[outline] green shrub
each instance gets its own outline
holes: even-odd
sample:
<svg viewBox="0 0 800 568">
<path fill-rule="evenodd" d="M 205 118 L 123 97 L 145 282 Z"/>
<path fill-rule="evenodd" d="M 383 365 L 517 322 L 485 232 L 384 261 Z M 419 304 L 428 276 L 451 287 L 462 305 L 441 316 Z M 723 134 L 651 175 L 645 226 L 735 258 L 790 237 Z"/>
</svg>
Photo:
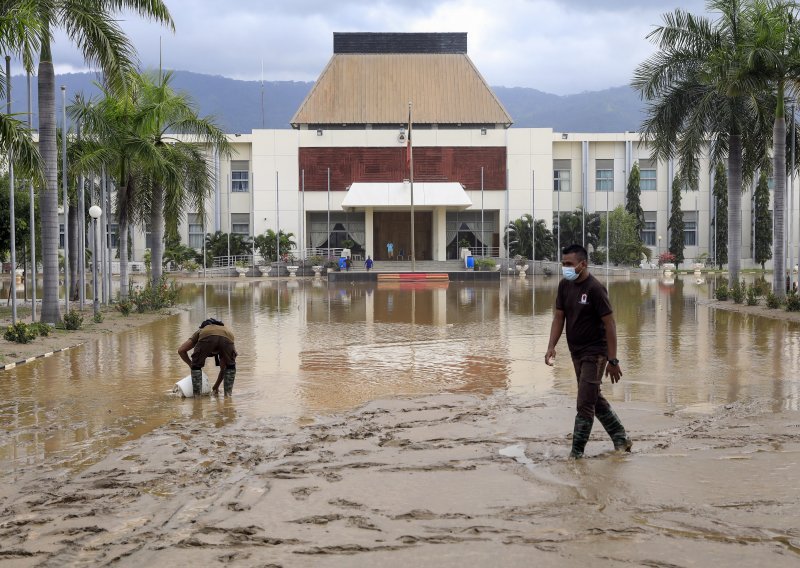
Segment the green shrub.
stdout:
<svg viewBox="0 0 800 568">
<path fill-rule="evenodd" d="M 102 323 L 104 319 L 103 314 L 100 312 L 96 312 L 98 313 L 94 314 L 93 319 L 94 323 Z"/>
<path fill-rule="evenodd" d="M 33 325 L 29 325 L 23 322 L 17 322 L 16 324 L 10 325 L 7 328 L 4 334 L 4 339 L 11 342 L 27 344 L 38 336 L 38 330 L 34 329 Z"/>
<path fill-rule="evenodd" d="M 65 329 L 70 330 L 77 330 L 81 328 L 83 323 L 83 317 L 79 311 L 72 309 L 63 316 L 63 321 Z"/>
<path fill-rule="evenodd" d="M 746 287 L 743 282 L 738 284 L 738 282 L 733 285 L 730 291 L 730 296 L 733 301 L 737 304 L 742 304 L 744 300 L 746 292 Z"/>
<path fill-rule="evenodd" d="M 28 326 L 33 329 L 39 335 L 43 337 L 49 336 L 51 331 L 52 331 L 52 327 L 48 324 L 43 322 L 34 322 Z"/>
<path fill-rule="evenodd" d="M 766 296 L 771 292 L 772 286 L 763 276 L 755 280 L 754 285 L 758 296 Z"/>
<path fill-rule="evenodd" d="M 600 266 L 604 264 L 606 259 L 606 253 L 605 249 L 592 250 L 589 254 L 589 259 L 591 264 Z"/>
<path fill-rule="evenodd" d="M 786 297 L 786 310 L 792 312 L 796 312 L 800 311 L 800 296 L 796 291 L 792 290 Z"/>
<path fill-rule="evenodd" d="M 178 293 L 178 288 L 174 281 L 168 282 L 166 277 L 162 277 L 157 286 L 153 287 L 149 281 L 144 288 L 131 288 L 129 292 L 129 300 L 138 313 L 143 313 L 147 311 L 156 311 L 166 307 L 170 307 L 176 304 Z"/>
<path fill-rule="evenodd" d="M 123 316 L 129 316 L 131 311 L 133 307 L 133 304 L 129 297 L 121 298 L 121 297 L 117 299 L 116 308 Z"/>
<path fill-rule="evenodd" d="M 721 284 L 716 288 L 715 295 L 716 299 L 721 301 L 725 301 L 729 299 L 730 294 L 730 290 L 726 284 Z"/>
<path fill-rule="evenodd" d="M 484 259 L 477 259 L 475 262 L 475 268 L 481 270 L 492 270 L 496 266 L 496 262 L 490 258 L 486 258 Z"/>
<path fill-rule="evenodd" d="M 781 307 L 782 303 L 781 299 L 776 296 L 771 290 L 766 297 L 766 306 L 770 309 L 776 309 Z"/>
<path fill-rule="evenodd" d="M 753 306 L 758 304 L 758 298 L 759 296 L 757 288 L 753 285 L 747 286 L 746 297 L 746 304 L 749 306 Z"/>
</svg>

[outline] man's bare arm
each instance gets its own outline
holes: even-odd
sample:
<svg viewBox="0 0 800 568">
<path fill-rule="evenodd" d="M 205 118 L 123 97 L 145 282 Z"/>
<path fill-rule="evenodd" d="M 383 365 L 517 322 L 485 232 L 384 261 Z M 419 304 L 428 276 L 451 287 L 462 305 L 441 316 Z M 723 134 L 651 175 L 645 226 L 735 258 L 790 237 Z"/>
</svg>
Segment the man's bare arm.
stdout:
<svg viewBox="0 0 800 568">
<path fill-rule="evenodd" d="M 552 362 L 556 355 L 556 351 L 555 347 L 558 342 L 563 331 L 565 320 L 565 315 L 563 310 L 555 309 L 553 317 L 547 351 L 545 357 L 545 363 L 551 366 L 555 363 Z"/>
<path fill-rule="evenodd" d="M 177 352 L 182 360 L 191 368 L 192 365 L 191 360 L 188 355 L 188 351 L 194 348 L 194 342 L 190 339 L 186 341 L 178 348 Z"/>
<path fill-rule="evenodd" d="M 605 327 L 607 347 L 608 351 L 608 359 L 617 359 L 617 338 L 616 325 L 613 312 L 601 318 Z M 606 368 L 606 375 L 610 376 L 612 383 L 618 382 L 622 376 L 622 371 L 619 364 L 615 365 L 608 364 Z"/>
</svg>

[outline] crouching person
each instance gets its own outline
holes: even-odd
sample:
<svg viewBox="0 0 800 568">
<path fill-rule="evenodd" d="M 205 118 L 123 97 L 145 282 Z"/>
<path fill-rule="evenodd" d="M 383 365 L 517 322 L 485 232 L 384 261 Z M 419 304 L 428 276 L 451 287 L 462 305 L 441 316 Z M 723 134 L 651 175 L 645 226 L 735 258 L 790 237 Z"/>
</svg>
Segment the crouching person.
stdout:
<svg viewBox="0 0 800 568">
<path fill-rule="evenodd" d="M 199 396 L 202 391 L 202 371 L 206 358 L 213 357 L 220 368 L 219 374 L 212 392 L 217 395 L 220 384 L 224 382 L 224 396 L 231 395 L 236 373 L 236 362 L 237 352 L 235 348 L 235 340 L 232 331 L 220 321 L 210 317 L 202 323 L 197 331 L 185 342 L 178 348 L 178 353 L 182 360 L 189 365 L 191 372 L 193 391 L 194 396 Z M 187 353 L 192 350 L 191 358 Z"/>
</svg>

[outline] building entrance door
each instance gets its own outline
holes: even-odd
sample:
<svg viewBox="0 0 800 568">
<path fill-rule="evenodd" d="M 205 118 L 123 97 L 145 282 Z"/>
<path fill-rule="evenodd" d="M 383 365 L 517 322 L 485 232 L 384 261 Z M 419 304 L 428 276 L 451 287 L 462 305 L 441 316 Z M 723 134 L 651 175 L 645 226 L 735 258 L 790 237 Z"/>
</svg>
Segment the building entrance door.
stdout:
<svg viewBox="0 0 800 568">
<path fill-rule="evenodd" d="M 375 212 L 373 219 L 373 241 L 375 249 L 373 257 L 378 260 L 411 260 L 411 224 L 410 211 L 405 212 Z M 433 217 L 432 212 L 415 212 L 415 240 L 416 260 L 431 260 L 433 251 L 432 240 L 432 227 Z M 393 246 L 393 251 L 391 257 L 387 246 L 391 242 Z"/>
</svg>

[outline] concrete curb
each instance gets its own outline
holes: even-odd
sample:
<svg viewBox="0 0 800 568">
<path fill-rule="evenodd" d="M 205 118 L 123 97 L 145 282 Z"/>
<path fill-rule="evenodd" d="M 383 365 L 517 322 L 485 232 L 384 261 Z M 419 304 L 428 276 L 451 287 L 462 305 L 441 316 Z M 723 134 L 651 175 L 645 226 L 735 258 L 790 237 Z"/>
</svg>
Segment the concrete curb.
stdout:
<svg viewBox="0 0 800 568">
<path fill-rule="evenodd" d="M 75 348 L 79 347 L 84 344 L 82 343 L 70 346 L 69 346 L 39 355 L 31 357 L 1 366 L 0 367 L 0 371 L 9 370 L 14 368 L 20 365 L 31 362 L 35 360 L 44 358 L 49 357 L 57 353 L 69 350 Z"/>
</svg>

